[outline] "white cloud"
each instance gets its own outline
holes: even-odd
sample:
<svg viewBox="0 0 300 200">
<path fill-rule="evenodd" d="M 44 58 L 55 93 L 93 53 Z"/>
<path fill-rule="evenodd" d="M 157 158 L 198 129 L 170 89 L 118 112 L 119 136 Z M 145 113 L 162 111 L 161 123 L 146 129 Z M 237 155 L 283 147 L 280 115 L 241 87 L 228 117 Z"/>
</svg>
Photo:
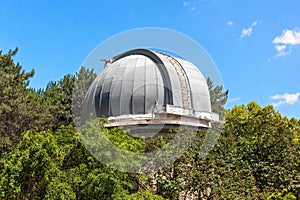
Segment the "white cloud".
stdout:
<svg viewBox="0 0 300 200">
<path fill-rule="evenodd" d="M 229 98 L 227 102 L 230 103 L 237 102 L 235 101 L 240 101 L 242 99 L 240 97 L 236 97 L 234 98 Z"/>
<path fill-rule="evenodd" d="M 242 29 L 241 37 L 250 36 L 252 32 L 253 29 L 251 28 L 247 28 L 249 29 Z"/>
<path fill-rule="evenodd" d="M 274 38 L 273 43 L 276 44 L 284 44 L 295 45 L 300 44 L 300 30 L 290 30 L 286 29 L 285 31 L 284 29 L 281 35 Z"/>
<path fill-rule="evenodd" d="M 273 105 L 274 107 L 278 107 L 285 103 L 285 101 L 279 101 L 275 103 L 270 104 Z"/>
<path fill-rule="evenodd" d="M 300 31 L 298 28 L 294 28 L 294 30 L 291 30 L 287 29 L 283 30 L 281 35 L 274 38 L 272 42 L 274 44 L 277 51 L 276 57 L 281 56 L 287 55 L 291 53 L 291 46 L 296 45 L 300 45 Z"/>
<path fill-rule="evenodd" d="M 299 100 L 300 92 L 292 94 L 287 93 L 281 94 L 277 94 L 270 97 L 270 99 L 275 100 L 279 100 L 276 102 L 271 104 L 275 107 L 281 106 L 281 105 L 285 104 L 292 105 L 299 102 Z"/>
<path fill-rule="evenodd" d="M 284 51 L 282 50 L 286 49 L 287 46 L 285 45 L 276 45 L 275 47 L 277 51 Z"/>
<path fill-rule="evenodd" d="M 253 29 L 253 27 L 257 25 L 257 21 L 254 21 L 250 26 L 249 28 L 243 28 L 241 32 L 241 36 L 240 37 L 242 38 L 246 36 L 251 36 Z"/>
<path fill-rule="evenodd" d="M 229 20 L 230 21 L 227 21 L 226 25 L 231 26 L 234 24 L 233 21 Z"/>
</svg>

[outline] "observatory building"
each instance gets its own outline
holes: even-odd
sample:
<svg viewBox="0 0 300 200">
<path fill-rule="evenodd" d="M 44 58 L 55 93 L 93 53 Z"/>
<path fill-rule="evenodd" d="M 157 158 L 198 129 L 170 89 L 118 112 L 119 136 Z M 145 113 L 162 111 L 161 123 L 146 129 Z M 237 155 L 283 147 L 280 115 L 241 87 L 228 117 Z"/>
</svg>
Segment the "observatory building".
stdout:
<svg viewBox="0 0 300 200">
<path fill-rule="evenodd" d="M 173 127 L 186 126 L 196 129 L 209 128 L 212 121 L 218 121 L 219 115 L 211 112 L 211 107 L 210 96 L 206 80 L 198 68 L 189 61 L 163 53 L 158 53 L 154 51 L 146 49 L 135 49 L 123 53 L 112 58 L 106 62 L 104 70 L 99 74 L 91 85 L 86 95 L 83 112 L 86 117 L 91 113 L 98 117 L 105 117 L 109 120 L 105 127 L 112 127 L 121 126 L 136 131 L 141 131 L 150 130 L 161 126 L 161 130 L 166 130 Z"/>
</svg>

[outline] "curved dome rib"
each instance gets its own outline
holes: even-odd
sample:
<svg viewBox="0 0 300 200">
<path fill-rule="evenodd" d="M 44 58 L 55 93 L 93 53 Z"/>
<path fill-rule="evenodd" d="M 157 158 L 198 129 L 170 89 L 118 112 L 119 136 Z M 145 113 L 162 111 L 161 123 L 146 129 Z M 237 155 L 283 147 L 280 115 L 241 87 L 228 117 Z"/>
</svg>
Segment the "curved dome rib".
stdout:
<svg viewBox="0 0 300 200">
<path fill-rule="evenodd" d="M 185 71 L 180 63 L 173 57 L 169 55 L 164 53 L 159 53 L 165 56 L 173 66 L 178 76 L 181 88 L 182 100 L 182 106 L 183 108 L 192 109 L 193 101 L 190 86 L 189 80 L 187 76 Z"/>
<path fill-rule="evenodd" d="M 145 49 L 135 49 L 123 53 L 112 58 L 112 63 L 118 60 L 127 56 L 134 55 L 142 55 L 147 57 L 153 61 L 156 64 L 162 75 L 164 86 L 164 94 L 165 92 L 164 98 L 164 102 L 165 106 L 167 104 L 173 105 L 173 100 L 172 87 L 170 77 L 168 72 L 163 62 L 156 54 L 149 50 Z"/>
</svg>

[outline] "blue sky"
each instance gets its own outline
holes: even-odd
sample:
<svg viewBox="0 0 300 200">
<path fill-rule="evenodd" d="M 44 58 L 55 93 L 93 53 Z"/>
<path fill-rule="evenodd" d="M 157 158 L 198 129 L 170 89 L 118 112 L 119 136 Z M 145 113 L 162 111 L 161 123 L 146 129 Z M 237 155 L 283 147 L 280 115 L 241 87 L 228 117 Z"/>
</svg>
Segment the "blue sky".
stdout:
<svg viewBox="0 0 300 200">
<path fill-rule="evenodd" d="M 271 103 L 284 115 L 300 118 L 300 84 L 299 80 L 300 70 L 300 1 L 296 0 L 277 1 L 271 0 L 247 0 L 243 1 L 223 0 L 159 0 L 143 1 L 139 0 L 84 1 L 41 1 L 2 1 L 0 8 L 0 48 L 5 52 L 19 46 L 19 52 L 15 59 L 27 70 L 34 68 L 36 72 L 35 76 L 31 81 L 31 87 L 44 87 L 48 81 L 60 79 L 64 74 L 76 72 L 90 51 L 101 42 L 113 35 L 131 29 L 145 27 L 159 27 L 172 29 L 183 33 L 193 38 L 206 49 L 216 64 L 222 76 L 226 89 L 229 89 L 229 96 L 228 109 L 234 105 L 246 104 L 253 100 L 264 106 Z"/>
</svg>

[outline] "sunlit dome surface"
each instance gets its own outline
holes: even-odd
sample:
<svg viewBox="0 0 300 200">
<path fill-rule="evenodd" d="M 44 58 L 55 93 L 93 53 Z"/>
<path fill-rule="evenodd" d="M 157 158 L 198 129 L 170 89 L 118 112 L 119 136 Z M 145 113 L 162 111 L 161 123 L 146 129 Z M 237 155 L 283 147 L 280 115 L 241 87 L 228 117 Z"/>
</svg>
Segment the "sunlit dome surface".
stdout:
<svg viewBox="0 0 300 200">
<path fill-rule="evenodd" d="M 109 122 L 107 126 L 117 126 L 147 124 L 160 124 L 163 118 L 164 123 L 178 125 L 185 125 L 197 127 L 209 127 L 209 122 L 213 121 L 218 119 L 218 115 L 211 112 L 211 107 L 209 91 L 204 77 L 197 67 L 188 61 L 162 53 L 158 53 L 147 49 L 136 49 L 118 55 L 107 61 L 104 69 L 96 78 L 90 87 L 86 95 L 84 110 L 85 115 L 92 113 L 98 117 L 107 117 Z"/>
</svg>

